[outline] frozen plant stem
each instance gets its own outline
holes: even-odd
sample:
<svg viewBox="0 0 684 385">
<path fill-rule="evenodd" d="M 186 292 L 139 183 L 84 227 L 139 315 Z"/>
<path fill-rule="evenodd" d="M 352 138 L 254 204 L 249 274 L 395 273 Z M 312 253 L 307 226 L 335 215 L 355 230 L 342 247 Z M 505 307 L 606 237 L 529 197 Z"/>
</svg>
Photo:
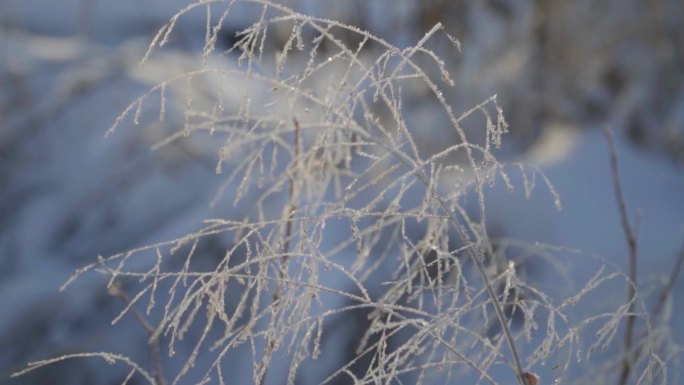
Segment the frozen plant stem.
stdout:
<svg viewBox="0 0 684 385">
<path fill-rule="evenodd" d="M 671 293 L 672 289 L 684 262 L 684 246 L 683 244 L 677 256 L 677 259 L 667 283 L 665 287 L 658 298 L 657 302 L 654 306 L 653 311 L 652 322 L 654 323 L 659 315 L 668 297 Z"/>
<path fill-rule="evenodd" d="M 607 126 L 604 131 L 608 147 L 614 191 L 620 214 L 623 231 L 628 246 L 629 260 L 629 275 L 628 296 L 629 306 L 625 336 L 625 355 L 623 359 L 622 368 L 618 384 L 625 385 L 632 370 L 632 363 L 636 357 L 632 357 L 632 350 L 633 334 L 635 319 L 634 314 L 634 302 L 637 279 L 637 239 L 636 234 L 629 221 L 625 200 L 619 174 L 619 170 L 617 156 L 612 131 Z"/>
<path fill-rule="evenodd" d="M 482 262 L 482 257 L 485 251 L 484 244 L 480 249 L 479 255 L 474 251 L 474 248 L 467 248 L 466 251 L 476 267 L 483 280 L 489 297 L 492 302 L 498 320 L 501 326 L 510 349 L 512 355 L 514 359 L 516 376 L 518 382 L 522 385 L 531 385 L 524 373 L 518 351 L 515 345 L 515 341 L 506 321 L 501 304 L 493 288 Z M 467 240 L 468 238 L 466 231 L 454 216 L 453 213 L 439 196 L 435 194 L 435 199 L 442 210 L 447 214 L 449 222 L 453 225 L 462 240 Z M 379 144 L 384 148 L 396 156 L 404 164 L 408 167 L 414 168 L 414 162 L 407 156 L 401 152 L 386 146 Z M 416 175 L 423 185 L 427 188 L 429 184 L 428 178 L 422 170 L 417 168 Z"/>
<path fill-rule="evenodd" d="M 292 218 L 297 208 L 295 194 L 296 196 L 296 171 L 296 164 L 299 160 L 300 150 L 300 126 L 296 117 L 292 119 L 295 128 L 294 133 L 294 144 L 293 167 L 295 169 L 291 174 L 289 179 L 288 203 L 285 222 L 285 231 L 280 273 L 279 277 L 281 282 L 286 278 L 286 267 L 289 253 L 291 236 L 292 236 Z M 273 300 L 274 302 L 278 300 L 280 296 L 280 284 L 279 282 L 273 295 Z"/>
<path fill-rule="evenodd" d="M 292 172 L 289 178 L 288 205 L 286 210 L 285 229 L 284 239 L 279 277 L 276 283 L 276 287 L 272 297 L 274 305 L 280 298 L 281 285 L 286 281 L 287 264 L 290 248 L 290 242 L 292 235 L 292 218 L 297 208 L 296 201 L 296 172 Z M 299 160 L 300 150 L 300 126 L 296 117 L 293 117 L 294 131 L 294 144 L 293 167 L 296 171 L 296 165 Z M 264 384 L 268 373 L 268 367 L 266 367 L 263 372 L 257 384 Z M 275 341 L 271 341 L 269 349 L 275 349 Z"/>
<path fill-rule="evenodd" d="M 678 253 L 674 266 L 667 283 L 658 297 L 651 313 L 650 320 L 652 324 L 656 324 L 665 302 L 672 293 L 672 289 L 677 279 L 682 266 L 684 263 L 684 244 Z M 640 358 L 644 350 L 644 344 L 639 344 L 635 349 L 633 356 L 633 360 L 636 361 Z M 647 333 L 645 331 L 642 335 L 642 337 Z"/>
<path fill-rule="evenodd" d="M 167 385 L 163 374 L 161 360 L 161 355 L 158 336 L 155 333 L 155 328 L 150 325 L 145 319 L 135 308 L 131 306 L 131 301 L 130 299 L 123 290 L 119 282 L 114 282 L 111 287 L 108 288 L 109 294 L 120 299 L 124 302 L 124 303 L 131 311 L 136 319 L 143 328 L 150 339 L 149 341 L 150 353 L 153 366 L 153 375 L 156 385 Z"/>
</svg>

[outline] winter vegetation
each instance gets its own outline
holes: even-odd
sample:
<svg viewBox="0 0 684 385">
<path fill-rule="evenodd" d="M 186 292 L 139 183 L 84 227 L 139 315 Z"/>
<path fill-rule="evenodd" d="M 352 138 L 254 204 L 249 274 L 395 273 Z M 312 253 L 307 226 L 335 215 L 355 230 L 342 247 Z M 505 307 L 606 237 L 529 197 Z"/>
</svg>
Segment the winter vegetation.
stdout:
<svg viewBox="0 0 684 385">
<path fill-rule="evenodd" d="M 59 37 L 57 24 L 39 22 L 53 5 L 3 20 L 0 76 L 1 230 L 0 290 L 6 314 L 0 317 L 2 383 L 107 384 L 550 384 L 680 384 L 683 331 L 676 320 L 682 317 L 683 192 L 684 79 L 680 43 L 684 30 L 670 20 L 684 14 L 673 0 L 648 6 L 644 32 L 633 23 L 638 2 L 605 1 L 606 22 L 596 27 L 587 17 L 594 5 L 499 1 L 402 5 L 389 10 L 386 2 L 355 2 L 360 19 L 350 9 L 308 1 L 242 0 L 175 1 L 148 13 L 133 6 L 74 0 L 81 21 L 74 37 Z M 107 33 L 106 24 L 129 17 L 140 37 L 134 40 L 123 32 Z M 580 36 L 558 44 L 580 22 L 603 33 L 593 40 Z M 618 57 L 637 47 L 646 51 L 654 41 L 659 49 L 624 64 Z M 98 25 L 98 6 L 112 17 Z M 609 46 L 613 54 L 591 56 Z M 630 31 L 620 44 L 609 40 Z"/>
</svg>

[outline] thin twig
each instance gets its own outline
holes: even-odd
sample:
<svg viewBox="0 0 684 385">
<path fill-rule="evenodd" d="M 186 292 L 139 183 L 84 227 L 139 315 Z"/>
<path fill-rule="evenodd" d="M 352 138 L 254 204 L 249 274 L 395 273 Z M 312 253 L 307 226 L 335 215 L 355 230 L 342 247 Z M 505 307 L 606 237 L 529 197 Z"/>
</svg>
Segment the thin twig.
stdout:
<svg viewBox="0 0 684 385">
<path fill-rule="evenodd" d="M 289 201 L 288 218 L 286 224 L 286 238 L 285 238 L 283 262 L 286 263 L 288 259 L 292 229 L 292 217 L 297 209 L 296 190 L 296 181 L 297 173 L 295 172 L 290 175 L 289 182 Z M 300 131 L 301 131 L 299 123 L 296 117 L 293 117 L 293 123 L 295 127 L 294 136 L 294 162 L 299 162 L 299 158 L 301 150 L 300 137 Z M 294 163 L 295 171 L 297 167 L 297 163 Z"/>
<path fill-rule="evenodd" d="M 296 117 L 293 117 L 293 123 L 295 128 L 294 133 L 294 144 L 293 167 L 295 170 L 289 175 L 289 184 L 287 216 L 285 224 L 285 231 L 283 248 L 283 252 L 282 256 L 278 282 L 272 297 L 272 301 L 274 304 L 280 300 L 281 283 L 286 281 L 287 276 L 286 272 L 290 251 L 290 244 L 292 235 L 293 217 L 297 209 L 296 196 L 296 176 L 297 162 L 299 162 L 300 148 L 300 126 Z M 260 385 L 264 384 L 268 374 L 268 367 L 265 367 L 257 384 Z M 275 349 L 276 343 L 271 339 L 269 347 L 271 350 Z"/>
<path fill-rule="evenodd" d="M 655 324 L 667 299 L 671 293 L 672 289 L 684 262 L 684 245 L 683 245 L 679 252 L 674 266 L 667 283 L 658 297 L 651 313 L 651 323 Z M 640 344 L 635 350 L 634 357 L 634 362 L 639 360 L 644 349 L 644 345 Z M 649 331 L 646 331 L 638 338 L 641 339 Z"/>
<path fill-rule="evenodd" d="M 114 282 L 108 289 L 109 294 L 122 300 L 126 306 L 132 313 L 138 322 L 143 328 L 150 339 L 149 340 L 150 353 L 153 367 L 153 375 L 156 385 L 166 385 L 166 381 L 163 375 L 161 353 L 158 336 L 157 338 L 155 334 L 155 328 L 132 306 L 130 299 L 123 290 L 119 282 Z"/>
<path fill-rule="evenodd" d="M 293 216 L 297 209 L 296 197 L 296 164 L 299 160 L 300 150 L 300 125 L 296 117 L 293 117 L 293 123 L 295 128 L 294 133 L 294 145 L 293 166 L 295 170 L 290 173 L 289 180 L 287 218 L 285 224 L 285 234 L 283 248 L 283 256 L 281 262 L 280 279 L 285 278 L 285 271 L 287 262 L 289 258 L 289 253 L 293 222 L 292 220 Z M 280 287 L 278 286 L 275 290 L 273 297 L 274 302 L 278 300 L 280 296 Z"/>
<path fill-rule="evenodd" d="M 521 385 L 533 385 L 528 381 L 528 377 L 522 367 L 522 362 L 515 343 L 515 340 L 511 332 L 502 309 L 503 307 L 498 297 L 494 291 L 493 286 L 486 272 L 485 266 L 482 261 L 483 248 L 480 248 L 480 254 L 476 253 L 473 248 L 467 248 L 466 252 L 475 265 L 479 274 L 483 280 L 488 296 L 492 302 L 495 312 L 503 331 L 515 364 L 514 370 L 518 381 Z M 453 211 L 449 209 L 443 199 L 442 200 L 437 194 L 434 198 L 439 206 L 447 215 L 449 221 L 457 232 L 460 238 L 464 240 L 468 239 L 466 231 L 458 221 Z M 380 143 L 378 144 L 396 156 L 400 161 L 408 167 L 416 166 L 412 159 L 403 153 Z M 422 170 L 418 167 L 414 167 L 418 180 L 426 186 L 430 186 L 428 178 Z"/>
<path fill-rule="evenodd" d="M 653 324 L 655 321 L 659 315 L 666 300 L 671 293 L 672 289 L 684 262 L 684 243 L 677 256 L 677 259 L 667 283 L 663 290 L 659 296 L 657 301 L 653 309 L 652 314 Z"/>
<path fill-rule="evenodd" d="M 630 282 L 628 286 L 628 301 L 630 302 L 625 335 L 625 356 L 623 360 L 622 369 L 618 385 L 625 385 L 628 379 L 632 369 L 632 359 L 631 354 L 635 321 L 634 310 L 635 307 L 634 298 L 636 294 L 637 274 L 637 247 L 638 247 L 636 234 L 629 221 L 628 216 L 627 209 L 620 180 L 618 162 L 612 131 L 607 126 L 604 130 L 609 153 L 614 191 L 620 214 L 623 231 L 628 246 L 629 258 L 629 276 Z"/>
</svg>

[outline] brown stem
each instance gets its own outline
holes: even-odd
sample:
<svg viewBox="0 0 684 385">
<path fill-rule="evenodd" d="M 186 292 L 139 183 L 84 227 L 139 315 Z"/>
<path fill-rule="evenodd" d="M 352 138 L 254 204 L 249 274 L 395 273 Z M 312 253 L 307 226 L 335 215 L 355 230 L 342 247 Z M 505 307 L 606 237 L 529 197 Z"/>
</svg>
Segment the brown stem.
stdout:
<svg viewBox="0 0 684 385">
<path fill-rule="evenodd" d="M 155 328 L 131 305 L 131 301 L 130 299 L 123 290 L 119 282 L 115 282 L 108 288 L 109 294 L 122 300 L 126 306 L 132 313 L 150 339 L 149 342 L 150 352 L 153 368 L 153 374 L 156 385 L 166 385 L 166 381 L 163 375 L 161 355 L 161 351 L 159 343 L 159 339 L 155 336 Z"/>
<path fill-rule="evenodd" d="M 294 135 L 294 145 L 293 166 L 294 170 L 290 174 L 289 180 L 288 203 L 287 216 L 285 226 L 285 233 L 283 249 L 283 255 L 281 261 L 281 267 L 279 275 L 280 281 L 285 278 L 286 272 L 285 273 L 286 266 L 289 256 L 290 242 L 292 234 L 292 218 L 297 208 L 295 195 L 296 195 L 296 162 L 298 162 L 300 151 L 300 126 L 298 120 L 294 116 L 293 123 L 295 128 Z M 278 300 L 280 296 L 280 284 L 278 284 L 273 295 L 273 300 L 274 302 Z"/>
<path fill-rule="evenodd" d="M 289 180 L 288 203 L 287 216 L 285 226 L 285 234 L 283 248 L 283 254 L 281 260 L 281 267 L 279 273 L 279 279 L 276 284 L 277 285 L 273 294 L 272 299 L 273 303 L 277 302 L 280 298 L 281 283 L 285 282 L 286 276 L 287 262 L 289 258 L 290 240 L 291 242 L 293 222 L 292 218 L 297 209 L 296 200 L 296 165 L 299 160 L 300 150 L 300 126 L 296 117 L 293 117 L 293 123 L 295 128 L 294 135 L 294 145 L 293 166 L 294 170 L 290 174 Z M 264 384 L 268 373 L 268 367 L 266 367 L 263 372 L 257 384 L 260 385 Z M 275 341 L 271 340 L 269 344 L 269 348 L 272 352 L 275 348 Z"/>
<path fill-rule="evenodd" d="M 666 285 L 660 295 L 652 311 L 653 317 L 652 316 L 654 323 L 657 318 L 668 296 L 669 296 L 683 264 L 684 262 L 684 244 L 678 254 L 676 262 Z"/>
<path fill-rule="evenodd" d="M 296 185 L 295 187 L 297 173 L 296 167 L 297 163 L 294 163 L 295 168 L 295 172 L 291 173 L 289 180 L 289 203 L 288 216 L 286 224 L 286 228 L 283 261 L 284 265 L 287 261 L 290 246 L 290 242 L 292 230 L 292 218 L 297 208 L 296 199 Z M 300 126 L 296 117 L 293 117 L 293 123 L 295 127 L 294 136 L 294 161 L 299 163 L 300 147 Z"/>
<path fill-rule="evenodd" d="M 475 265 L 479 274 L 483 280 L 488 296 L 492 302 L 497 318 L 502 328 L 506 340 L 514 360 L 515 365 L 514 369 L 518 383 L 522 385 L 535 385 L 530 382 L 522 367 L 522 362 L 515 343 L 515 340 L 506 321 L 502 305 L 498 297 L 494 291 L 493 286 L 488 276 L 482 260 L 488 246 L 484 245 L 480 249 L 478 254 L 473 250 L 476 248 L 466 248 L 466 252 Z M 447 205 L 441 197 L 436 194 L 435 199 L 440 208 L 448 215 L 448 220 L 457 232 L 460 238 L 465 241 L 469 238 L 467 232 L 459 222 L 454 211 L 449 209 Z M 379 144 L 384 148 L 393 154 L 403 163 L 409 167 L 413 164 L 412 160 L 404 154 L 390 147 Z M 416 176 L 426 188 L 430 184 L 428 177 L 420 169 L 416 169 Z"/>
<path fill-rule="evenodd" d="M 628 286 L 628 301 L 630 301 L 625 336 L 625 356 L 623 360 L 621 373 L 618 384 L 622 385 L 626 384 L 632 369 L 632 347 L 635 318 L 633 314 L 635 306 L 634 299 L 636 294 L 637 274 L 637 240 L 636 235 L 629 221 L 628 216 L 627 209 L 620 180 L 618 162 L 615 146 L 612 133 L 610 129 L 606 127 L 604 131 L 608 147 L 611 167 L 611 171 L 615 195 L 619 210 L 624 235 L 628 246 L 629 258 L 629 276 L 630 282 Z"/>
<path fill-rule="evenodd" d="M 684 262 L 684 244 L 677 255 L 677 259 L 674 266 L 667 283 L 658 297 L 651 313 L 651 323 L 655 324 L 658 318 L 666 300 L 671 293 L 672 288 L 676 280 Z M 644 349 L 644 345 L 640 344 L 635 350 L 634 357 L 634 361 L 639 359 Z M 646 334 L 645 332 L 639 338 Z"/>
</svg>

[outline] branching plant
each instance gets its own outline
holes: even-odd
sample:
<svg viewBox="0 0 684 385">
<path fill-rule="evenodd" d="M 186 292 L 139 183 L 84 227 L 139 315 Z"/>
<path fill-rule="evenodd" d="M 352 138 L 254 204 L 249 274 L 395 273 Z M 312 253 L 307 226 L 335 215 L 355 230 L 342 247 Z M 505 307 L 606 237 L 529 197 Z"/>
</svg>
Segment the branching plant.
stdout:
<svg viewBox="0 0 684 385">
<path fill-rule="evenodd" d="M 637 318 L 648 318 L 634 290 L 627 303 L 604 296 L 631 279 L 608 262 L 569 249 L 492 237 L 487 229 L 487 190 L 497 183 L 523 189 L 528 198 L 537 180 L 542 180 L 560 210 L 560 198 L 546 177 L 534 168 L 499 162 L 495 154 L 509 128 L 495 95 L 461 114 L 452 110 L 447 91 L 455 87 L 443 58 L 458 54 L 461 45 L 438 23 L 413 45 L 402 49 L 368 32 L 336 21 L 308 16 L 269 0 L 193 1 L 158 31 L 143 59 L 143 65 L 171 40 L 177 23 L 189 12 L 206 12 L 206 38 L 199 69 L 169 78 L 131 103 L 106 134 L 113 135 L 129 122 L 164 121 L 170 131 L 155 149 L 180 141 L 193 141 L 217 153 L 216 174 L 223 182 L 210 203 L 222 216 L 208 219 L 198 231 L 177 238 L 104 257 L 78 271 L 63 287 L 91 269 L 107 276 L 109 290 L 125 303 L 115 322 L 134 315 L 148 334 L 151 356 L 149 367 L 111 353 L 76 354 L 72 357 L 99 357 L 129 366 L 126 382 L 133 378 L 152 384 L 218 383 L 331 384 L 475 383 L 537 385 L 539 366 L 554 363 L 540 384 L 588 381 L 570 370 L 599 350 L 608 350 L 623 320 L 632 326 Z M 628 367 L 640 383 L 659 383 L 668 357 L 661 357 L 650 332 L 640 341 L 627 340 L 644 353 Z M 236 35 L 237 42 L 224 52 L 216 49 L 233 15 L 248 11 L 258 17 Z M 413 123 L 407 116 L 418 102 L 438 104 L 440 116 L 432 122 Z M 230 245 L 219 255 L 199 252 L 204 244 L 219 239 Z M 578 263 L 595 265 L 593 277 L 575 278 L 571 269 Z M 612 378 L 619 372 L 608 364 L 594 371 L 591 380 Z M 72 356 L 32 363 L 21 374 Z M 431 48 L 434 41 L 448 42 L 451 50 L 439 53 Z M 529 265 L 544 272 L 539 280 L 525 272 Z M 163 360 L 173 360 L 180 365 L 162 365 Z M 465 130 L 464 123 L 481 129 Z"/>
</svg>

